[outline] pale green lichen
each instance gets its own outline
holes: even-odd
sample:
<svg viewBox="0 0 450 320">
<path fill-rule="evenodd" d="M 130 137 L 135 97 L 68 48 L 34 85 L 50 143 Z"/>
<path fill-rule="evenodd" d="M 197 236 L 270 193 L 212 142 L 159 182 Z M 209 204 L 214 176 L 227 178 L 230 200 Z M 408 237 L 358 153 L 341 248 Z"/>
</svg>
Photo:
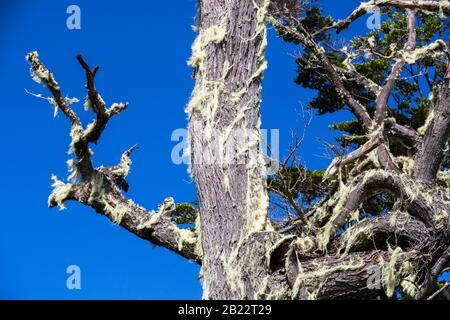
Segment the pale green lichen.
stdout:
<svg viewBox="0 0 450 320">
<path fill-rule="evenodd" d="M 377 10 L 378 6 L 382 5 L 387 2 L 389 1 L 387 0 L 373 0 L 363 3 L 361 3 L 358 8 L 353 11 L 351 15 L 357 14 L 358 12 L 362 10 L 368 13 L 373 12 L 376 8 Z"/>
<path fill-rule="evenodd" d="M 87 95 L 85 99 L 84 105 L 83 106 L 85 111 L 88 111 L 92 109 L 92 104 L 90 99 L 88 95 Z"/>
<path fill-rule="evenodd" d="M 54 188 L 48 199 L 49 207 L 52 203 L 56 203 L 59 207 L 61 211 L 62 210 L 66 209 L 65 204 L 65 202 L 72 191 L 73 185 L 71 184 L 67 184 L 59 180 L 58 180 L 57 176 L 53 175 L 52 176 L 51 178 L 54 184 L 50 185 Z"/>
<path fill-rule="evenodd" d="M 45 85 L 51 77 L 53 79 L 53 75 L 49 72 L 49 70 L 42 65 L 39 61 L 39 55 L 37 51 L 35 51 L 30 53 L 26 56 L 26 60 L 30 61 L 32 65 L 31 64 L 30 72 L 34 81 L 40 84 L 41 84 Z M 54 81 L 54 84 L 57 85 L 56 81 Z"/>
<path fill-rule="evenodd" d="M 424 135 L 428 129 L 429 127 L 432 123 L 434 119 L 435 114 L 434 109 L 433 107 L 429 112 L 424 124 L 424 125 L 417 130 L 419 134 Z"/>
<path fill-rule="evenodd" d="M 83 137 L 84 133 L 83 127 L 81 125 L 77 124 L 76 124 L 72 126 L 70 133 L 71 141 L 69 149 L 68 154 L 73 154 L 74 152 L 74 148 L 75 144 L 79 142 Z"/>
<path fill-rule="evenodd" d="M 400 285 L 404 292 L 410 297 L 415 297 L 416 294 L 418 289 L 417 285 L 415 284 L 416 280 L 416 276 L 414 274 L 410 274 L 401 281 Z"/>
<path fill-rule="evenodd" d="M 247 200 L 246 198 L 247 220 L 248 223 L 246 229 L 249 234 L 255 232 L 271 230 L 273 229 L 269 221 L 267 214 L 269 207 L 269 199 L 267 194 L 265 174 L 265 167 L 262 155 L 259 156 L 256 164 L 247 166 Z"/>
<path fill-rule="evenodd" d="M 222 262 L 226 276 L 227 283 L 231 291 L 237 293 L 242 297 L 246 297 L 246 293 L 245 282 L 242 275 L 242 263 L 239 262 L 239 245 L 236 249 L 235 248 L 227 258 L 223 254 L 220 258 Z"/>
<path fill-rule="evenodd" d="M 272 257 L 275 251 L 276 251 L 283 245 L 297 238 L 298 237 L 294 235 L 291 235 L 283 237 L 276 242 L 275 243 L 275 244 L 271 246 L 269 250 L 266 251 L 266 260 L 269 268 L 269 265 L 270 267 Z"/>
<path fill-rule="evenodd" d="M 265 276 L 256 292 L 255 291 L 254 298 L 256 300 L 261 300 L 266 294 L 268 288 L 270 276 L 268 275 L 266 276 Z M 266 297 L 267 300 L 270 300 L 270 298 Z"/>
<path fill-rule="evenodd" d="M 68 180 L 74 183 L 76 182 L 78 175 L 78 168 L 75 159 L 72 158 L 72 159 L 67 160 L 66 164 L 67 163 L 69 175 Z"/>
<path fill-rule="evenodd" d="M 202 238 L 201 234 L 202 234 L 200 213 L 198 213 L 196 218 L 195 225 L 195 232 L 197 239 L 197 240 L 194 252 L 198 257 L 202 257 L 203 255 Z"/>
<path fill-rule="evenodd" d="M 212 43 L 217 44 L 221 43 L 225 38 L 227 34 L 226 24 L 227 20 L 225 16 L 220 25 L 214 25 L 204 30 L 201 30 L 197 37 L 192 46 L 192 56 L 188 61 L 188 65 L 200 69 L 203 63 L 206 56 L 206 52 L 208 45 Z"/>
<path fill-rule="evenodd" d="M 305 272 L 301 266 L 300 262 L 297 262 L 299 267 L 299 272 L 295 281 L 294 285 L 292 289 L 292 299 L 298 298 L 301 288 L 305 291 L 307 295 L 309 300 L 315 300 L 325 284 L 328 280 L 331 275 L 338 272 L 357 270 L 362 269 L 365 265 L 364 261 L 357 259 L 352 259 L 346 263 L 342 263 L 338 265 L 331 267 L 324 266 L 317 263 L 316 262 L 314 271 Z"/>
<path fill-rule="evenodd" d="M 123 218 L 126 214 L 128 210 L 128 205 L 120 202 L 115 203 L 113 199 L 105 197 L 104 180 L 103 174 L 99 172 L 95 172 L 92 176 L 90 181 L 90 185 L 91 191 L 87 202 L 91 205 L 102 205 L 104 214 L 115 224 L 120 224 Z"/>
<path fill-rule="evenodd" d="M 356 224 L 351 227 L 345 232 L 345 243 L 344 241 L 339 249 L 338 247 L 338 252 L 343 256 L 347 256 L 352 248 L 354 248 L 360 241 L 364 241 L 367 239 L 373 238 L 373 228 L 369 225 L 361 227 L 360 225 Z"/>
<path fill-rule="evenodd" d="M 103 184 L 103 176 L 102 174 L 98 172 L 94 172 L 91 178 L 90 184 L 91 190 L 88 200 L 88 203 L 91 204 L 95 202 L 95 201 L 99 201 L 99 202 L 103 201 L 104 192 L 105 192 Z"/>
<path fill-rule="evenodd" d="M 442 19 L 446 19 L 447 17 L 447 15 L 445 13 L 445 9 L 449 10 L 450 8 L 450 4 L 449 0 L 440 0 L 439 3 L 439 17 Z"/>
<path fill-rule="evenodd" d="M 435 213 L 434 218 L 434 224 L 437 230 L 442 230 L 449 226 L 450 218 L 449 213 L 442 209 Z"/>
<path fill-rule="evenodd" d="M 93 104 L 88 94 L 85 98 L 85 101 L 83 106 L 85 111 L 88 111 L 92 109 L 92 104 Z M 97 91 L 98 102 L 104 105 L 105 103 L 105 102 L 99 93 Z"/>
<path fill-rule="evenodd" d="M 338 226 L 336 226 L 336 220 L 341 219 L 344 212 L 347 201 L 351 193 L 352 189 L 345 185 L 342 180 L 341 174 L 339 174 L 340 178 L 340 184 L 337 197 L 338 201 L 332 211 L 332 214 L 329 221 L 327 223 L 320 231 L 317 237 L 317 241 L 318 249 L 322 251 L 326 251 L 326 249 L 331 239 L 335 236 Z M 348 218 L 347 216 L 343 218 Z"/>
<path fill-rule="evenodd" d="M 314 251 L 315 250 L 317 245 L 315 241 L 312 237 L 304 236 L 306 237 L 300 237 L 293 243 L 297 251 L 300 253 L 306 254 Z"/>
<path fill-rule="evenodd" d="M 450 170 L 446 170 L 448 171 L 439 171 L 437 175 L 437 182 L 442 185 L 443 185 L 446 190 L 447 188 L 447 192 L 449 192 L 450 192 Z M 448 196 L 450 199 L 450 193 L 448 193 L 447 197 Z"/>
<path fill-rule="evenodd" d="M 445 42 L 440 39 L 426 46 L 417 49 L 413 51 L 402 51 L 401 53 L 401 57 L 406 63 L 411 64 L 415 64 L 417 61 L 429 56 L 434 57 L 442 56 L 443 52 L 437 49 L 441 48 L 439 47 L 444 47 L 445 49 L 446 45 Z"/>
<path fill-rule="evenodd" d="M 224 63 L 222 70 L 222 74 L 220 78 L 214 81 L 209 81 L 203 80 L 197 82 L 186 110 L 189 116 L 196 112 L 200 113 L 206 123 L 205 134 L 206 138 L 210 140 L 212 136 L 212 131 L 214 127 L 216 114 L 219 107 L 221 96 L 225 87 L 225 80 L 231 68 L 229 61 L 227 59 Z"/>
<path fill-rule="evenodd" d="M 258 68 L 250 77 L 245 84 L 241 90 L 235 93 L 233 93 L 231 100 L 233 103 L 238 103 L 247 92 L 252 82 L 257 79 L 260 79 L 267 68 L 268 66 L 267 61 L 263 61 Z"/>
<path fill-rule="evenodd" d="M 178 250 L 181 251 L 186 244 L 191 245 L 195 245 L 197 242 L 197 236 L 195 232 L 191 230 L 187 229 L 179 229 L 178 236 L 179 234 L 178 240 L 177 238 L 178 246 Z"/>
<path fill-rule="evenodd" d="M 121 223 L 123 218 L 126 214 L 128 210 L 127 206 L 123 204 L 119 203 L 114 207 L 109 207 L 109 210 L 108 215 L 112 221 L 112 222 L 116 224 L 120 224 Z"/>
<path fill-rule="evenodd" d="M 394 162 L 396 163 L 399 168 L 401 168 L 402 172 L 405 174 L 412 176 L 414 172 L 415 162 L 413 158 L 411 157 L 404 156 L 394 157 Z"/>
<path fill-rule="evenodd" d="M 130 171 L 132 163 L 132 161 L 130 157 L 127 153 L 125 153 L 121 156 L 121 160 L 119 164 L 115 167 L 113 169 L 111 172 L 113 174 L 119 177 L 123 178 L 127 177 Z"/>
<path fill-rule="evenodd" d="M 139 230 L 153 229 L 151 228 L 158 223 L 161 218 L 161 215 L 153 211 L 150 211 L 143 221 L 141 221 L 137 227 L 138 231 Z"/>
<path fill-rule="evenodd" d="M 414 268 L 410 260 L 415 259 L 417 255 L 416 251 L 408 252 L 404 252 L 399 246 L 394 249 L 389 247 L 390 258 L 388 262 L 384 261 L 381 262 L 382 282 L 387 297 L 390 298 L 394 295 L 396 289 L 400 284 L 405 292 L 414 296 L 416 286 L 414 282 L 415 281 Z"/>
<path fill-rule="evenodd" d="M 264 288 L 255 289 L 254 297 L 247 297 L 247 282 L 243 273 L 252 274 L 257 274 L 266 269 L 266 265 L 258 259 L 249 259 L 249 257 L 253 256 L 257 253 L 265 253 L 263 257 L 268 258 L 267 254 L 273 247 L 270 241 L 264 241 L 255 243 L 254 246 L 245 246 L 245 252 L 242 248 L 242 245 L 249 236 L 240 239 L 238 244 L 234 246 L 231 252 L 227 256 L 223 253 L 219 258 L 223 265 L 225 271 L 227 283 L 231 291 L 237 293 L 243 299 L 251 298 L 255 299 L 257 292 L 263 292 Z M 244 260 L 243 257 L 247 257 Z"/>
</svg>

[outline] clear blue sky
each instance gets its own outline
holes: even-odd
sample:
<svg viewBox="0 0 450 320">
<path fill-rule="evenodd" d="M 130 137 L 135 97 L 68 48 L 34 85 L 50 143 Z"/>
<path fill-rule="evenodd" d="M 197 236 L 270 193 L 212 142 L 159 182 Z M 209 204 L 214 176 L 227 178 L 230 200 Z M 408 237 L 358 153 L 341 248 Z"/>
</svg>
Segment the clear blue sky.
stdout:
<svg viewBox="0 0 450 320">
<path fill-rule="evenodd" d="M 2 154 L 0 164 L 2 169 L 0 252 L 0 299 L 199 299 L 201 295 L 197 266 L 161 248 L 155 248 L 116 226 L 90 209 L 70 202 L 66 211 L 49 210 L 47 204 L 52 172 L 62 178 L 66 176 L 69 123 L 62 115 L 54 120 L 49 103 L 24 94 L 25 88 L 33 92 L 47 94 L 43 88 L 30 80 L 25 54 L 36 49 L 43 60 L 51 69 L 65 94 L 83 99 L 85 95 L 83 73 L 74 57 L 81 52 L 90 64 L 102 66 L 97 78 L 97 86 L 107 103 L 130 101 L 129 109 L 111 122 L 94 152 L 95 165 L 110 165 L 116 163 L 124 150 L 137 142 L 141 147 L 133 156 L 134 164 L 129 179 L 131 187 L 129 197 L 149 209 L 153 209 L 169 195 L 180 201 L 195 201 L 195 190 L 184 166 L 174 166 L 170 157 L 173 144 L 170 139 L 173 129 L 186 127 L 185 107 L 192 89 L 191 70 L 186 64 L 195 35 L 191 28 L 194 23 L 196 0 L 160 1 L 42 1 L 0 1 L 0 75 L 2 122 Z M 312 94 L 293 84 L 295 69 L 294 59 L 289 55 L 296 49 L 282 43 L 271 30 L 267 55 L 269 67 L 264 80 L 262 113 L 264 128 L 281 130 L 281 152 L 286 154 L 291 129 L 302 128 L 302 121 L 298 114 L 302 104 L 306 106 Z M 329 161 L 320 157 L 322 150 L 314 137 L 320 136 L 332 141 L 332 134 L 327 126 L 330 122 L 347 118 L 344 114 L 314 118 L 301 152 L 306 163 L 313 168 L 324 168 Z M 324 7 L 338 19 L 350 12 L 358 2 L 353 0 L 339 1 L 326 0 Z M 82 275 L 81 290 L 72 292 L 66 288 L 66 268 L 70 265 L 80 265 Z M 66 29 L 66 8 L 72 4 L 80 5 L 82 30 Z M 86 123 L 92 115 L 83 111 L 81 103 L 76 108 Z"/>
</svg>

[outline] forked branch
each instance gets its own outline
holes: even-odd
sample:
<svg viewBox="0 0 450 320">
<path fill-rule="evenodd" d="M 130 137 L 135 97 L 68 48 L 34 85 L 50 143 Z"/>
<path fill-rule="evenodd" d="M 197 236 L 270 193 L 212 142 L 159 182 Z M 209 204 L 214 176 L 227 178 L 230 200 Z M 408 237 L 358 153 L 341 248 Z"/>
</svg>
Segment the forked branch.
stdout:
<svg viewBox="0 0 450 320">
<path fill-rule="evenodd" d="M 149 212 L 132 201 L 125 198 L 122 191 L 128 191 L 128 184 L 125 179 L 131 168 L 131 153 L 138 147 L 135 146 L 124 152 L 118 165 L 110 167 L 94 167 L 91 160 L 92 154 L 89 148 L 89 144 L 97 142 L 112 116 L 117 115 L 126 108 L 128 104 L 116 103 L 107 109 L 103 100 L 95 87 L 95 80 L 99 67 L 90 68 L 80 54 L 76 57 L 86 74 L 86 87 L 88 91 L 85 105 L 96 114 L 96 119 L 84 129 L 78 116 L 70 106 L 66 98 L 62 96 L 60 87 L 52 74 L 39 59 L 38 52 L 32 52 L 26 56 L 31 65 L 31 72 L 35 81 L 44 85 L 52 94 L 54 103 L 68 118 L 72 124 L 71 135 L 71 150 L 75 155 L 75 159 L 68 160 L 73 171 L 71 182 L 66 183 L 53 176 L 53 191 L 49 197 L 49 208 L 58 206 L 63 209 L 66 201 L 76 201 L 93 208 L 98 213 L 105 216 L 114 223 L 119 225 L 136 235 L 156 245 L 164 247 L 177 253 L 186 258 L 199 263 L 201 262 L 201 251 L 198 239 L 197 232 L 189 229 L 181 229 L 171 220 L 176 206 L 173 199 L 169 197 L 159 208 L 157 212 Z"/>
</svg>

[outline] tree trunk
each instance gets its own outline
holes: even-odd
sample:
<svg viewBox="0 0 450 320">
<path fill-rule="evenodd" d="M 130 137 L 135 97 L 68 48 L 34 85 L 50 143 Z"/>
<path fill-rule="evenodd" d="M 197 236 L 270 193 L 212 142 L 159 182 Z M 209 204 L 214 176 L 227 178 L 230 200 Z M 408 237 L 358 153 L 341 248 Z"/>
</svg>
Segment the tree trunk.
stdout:
<svg viewBox="0 0 450 320">
<path fill-rule="evenodd" d="M 198 30 L 199 34 L 193 45 L 193 52 L 189 63 L 193 66 L 196 83 L 188 108 L 192 163 L 191 172 L 196 182 L 199 201 L 203 258 L 202 270 L 204 299 L 237 299 L 246 296 L 240 276 L 244 270 L 237 270 L 238 250 L 247 236 L 254 232 L 270 230 L 271 226 L 267 217 L 268 199 L 265 183 L 265 167 L 260 149 L 260 115 L 261 81 L 263 73 L 267 65 L 264 57 L 266 45 L 266 29 L 264 21 L 269 4 L 267 0 L 211 0 L 199 2 Z"/>
</svg>

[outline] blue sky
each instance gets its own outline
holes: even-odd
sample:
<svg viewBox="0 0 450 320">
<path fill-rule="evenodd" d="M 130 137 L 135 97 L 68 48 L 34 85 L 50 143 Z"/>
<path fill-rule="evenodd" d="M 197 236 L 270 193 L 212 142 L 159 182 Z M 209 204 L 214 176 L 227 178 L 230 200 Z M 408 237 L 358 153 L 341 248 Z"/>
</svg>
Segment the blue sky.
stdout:
<svg viewBox="0 0 450 320">
<path fill-rule="evenodd" d="M 95 165 L 115 165 L 124 150 L 136 143 L 141 147 L 133 156 L 134 164 L 128 180 L 131 186 L 129 197 L 149 209 L 153 209 L 169 195 L 180 201 L 195 201 L 195 190 L 184 166 L 175 166 L 171 160 L 171 150 L 176 144 L 170 140 L 173 130 L 186 127 L 185 107 L 193 87 L 190 68 L 186 64 L 195 35 L 191 28 L 194 23 L 196 0 L 177 0 L 168 5 L 167 1 L 49 1 L 0 1 L 0 75 L 2 122 L 2 155 L 0 159 L 3 182 L 0 187 L 1 202 L 0 261 L 0 299 L 199 299 L 201 295 L 197 266 L 161 248 L 155 248 L 116 226 L 90 209 L 71 202 L 65 212 L 46 208 L 52 173 L 62 178 L 67 176 L 65 163 L 67 158 L 69 123 L 62 115 L 54 119 L 51 105 L 26 94 L 24 90 L 47 95 L 46 91 L 30 79 L 25 54 L 36 49 L 41 58 L 53 72 L 64 94 L 84 99 L 84 74 L 74 58 L 80 52 L 92 66 L 98 64 L 102 67 L 97 77 L 97 87 L 107 103 L 130 101 L 130 108 L 110 123 L 94 152 Z M 264 79 L 262 113 L 264 129 L 280 129 L 282 155 L 287 151 L 291 129 L 302 128 L 303 124 L 298 112 L 308 103 L 311 93 L 294 84 L 295 60 L 289 55 L 297 49 L 280 42 L 271 30 L 267 55 L 269 67 Z M 310 168 L 324 168 L 329 160 L 319 157 L 323 153 L 315 137 L 319 136 L 332 141 L 332 134 L 327 126 L 330 122 L 347 118 L 345 113 L 314 118 L 300 153 Z M 357 1 L 327 1 L 324 7 L 337 18 L 342 18 L 357 5 Z M 66 267 L 77 264 L 81 269 L 81 290 L 70 291 L 66 287 Z M 66 26 L 66 9 L 71 3 L 81 7 L 81 30 L 69 30 Z M 86 124 L 92 115 L 84 111 L 81 104 L 74 107 Z"/>
</svg>

